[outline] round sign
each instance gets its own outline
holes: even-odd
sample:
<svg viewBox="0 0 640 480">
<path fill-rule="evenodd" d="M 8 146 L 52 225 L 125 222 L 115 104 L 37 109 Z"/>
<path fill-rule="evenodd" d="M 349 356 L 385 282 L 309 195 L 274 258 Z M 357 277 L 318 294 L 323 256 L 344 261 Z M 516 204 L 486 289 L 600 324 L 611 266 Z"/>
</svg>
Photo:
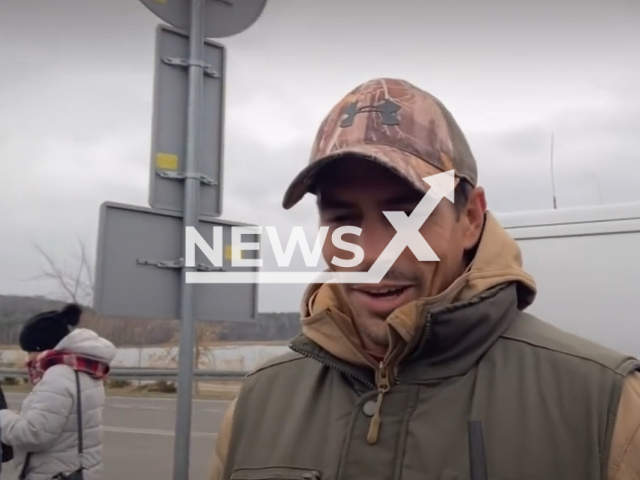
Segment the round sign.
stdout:
<svg viewBox="0 0 640 480">
<path fill-rule="evenodd" d="M 204 0 L 204 37 L 209 38 L 219 38 L 228 37 L 239 33 L 250 27 L 261 16 L 266 4 L 266 0 Z M 176 28 L 186 32 L 190 31 L 190 23 L 191 0 L 140 0 L 145 6 L 161 19 Z"/>
</svg>

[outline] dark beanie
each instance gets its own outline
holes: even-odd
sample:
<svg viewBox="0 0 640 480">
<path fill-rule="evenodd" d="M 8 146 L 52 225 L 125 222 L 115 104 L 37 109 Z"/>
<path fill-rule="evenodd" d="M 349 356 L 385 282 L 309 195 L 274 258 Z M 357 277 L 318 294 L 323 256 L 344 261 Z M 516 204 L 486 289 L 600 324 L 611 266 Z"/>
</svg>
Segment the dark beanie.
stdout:
<svg viewBox="0 0 640 480">
<path fill-rule="evenodd" d="M 69 328 L 79 324 L 82 308 L 78 305 L 73 303 L 67 305 L 62 309 L 43 312 L 29 319 L 25 324 L 19 336 L 19 343 L 22 350 L 26 352 L 40 352 L 52 349 L 72 330 Z"/>
</svg>

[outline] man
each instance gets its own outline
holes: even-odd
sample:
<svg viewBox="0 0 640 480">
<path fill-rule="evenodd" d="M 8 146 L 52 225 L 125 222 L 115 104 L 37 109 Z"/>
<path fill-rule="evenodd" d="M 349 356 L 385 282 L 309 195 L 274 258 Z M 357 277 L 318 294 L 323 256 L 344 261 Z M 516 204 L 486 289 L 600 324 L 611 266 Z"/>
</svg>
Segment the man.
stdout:
<svg viewBox="0 0 640 480">
<path fill-rule="evenodd" d="M 216 480 L 320 480 L 589 479 L 640 480 L 640 362 L 562 331 L 524 312 L 536 296 L 535 280 L 523 270 L 519 248 L 487 209 L 484 191 L 477 183 L 477 165 L 461 130 L 445 107 L 435 98 L 404 80 L 374 79 L 357 87 L 332 109 L 319 128 L 308 166 L 296 177 L 283 198 L 288 210 L 308 192 L 316 194 L 321 225 L 329 227 L 328 240 L 335 229 L 347 225 L 362 228 L 360 235 L 344 235 L 344 240 L 362 247 L 365 257 L 357 267 L 340 267 L 331 262 L 335 258 L 347 260 L 354 256 L 325 241 L 323 257 L 333 271 L 368 271 L 397 232 L 383 211 L 403 211 L 409 216 L 430 188 L 423 178 L 454 170 L 456 184 L 454 202 L 442 199 L 419 230 L 440 261 L 421 261 L 406 247 L 380 284 L 326 284 L 309 286 L 302 303 L 302 334 L 291 343 L 292 353 L 270 361 L 248 377 L 238 398 L 233 402 L 221 425 L 211 479 Z"/>
</svg>

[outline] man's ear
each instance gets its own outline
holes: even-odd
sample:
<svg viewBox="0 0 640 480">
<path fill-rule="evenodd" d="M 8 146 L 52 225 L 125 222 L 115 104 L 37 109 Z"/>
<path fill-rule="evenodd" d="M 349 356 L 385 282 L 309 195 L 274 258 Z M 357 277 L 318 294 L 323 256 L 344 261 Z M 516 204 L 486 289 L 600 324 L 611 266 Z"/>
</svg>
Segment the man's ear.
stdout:
<svg viewBox="0 0 640 480">
<path fill-rule="evenodd" d="M 484 226 L 487 204 L 484 189 L 481 187 L 476 187 L 471 192 L 464 212 L 465 230 L 464 249 L 471 249 L 475 247 L 480 238 Z"/>
</svg>

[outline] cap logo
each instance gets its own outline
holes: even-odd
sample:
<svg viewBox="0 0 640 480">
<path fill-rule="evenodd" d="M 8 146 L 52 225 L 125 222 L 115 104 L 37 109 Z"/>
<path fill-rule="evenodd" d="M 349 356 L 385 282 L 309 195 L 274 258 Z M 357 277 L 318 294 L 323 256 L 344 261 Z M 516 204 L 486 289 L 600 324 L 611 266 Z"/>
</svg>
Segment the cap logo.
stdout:
<svg viewBox="0 0 640 480">
<path fill-rule="evenodd" d="M 356 115 L 360 113 L 377 113 L 381 115 L 383 125 L 399 125 L 399 120 L 397 114 L 401 107 L 393 101 L 386 99 L 386 100 L 376 105 L 371 105 L 358 107 L 358 101 L 348 104 L 343 113 L 344 117 L 340 125 L 343 128 L 352 126 Z"/>
</svg>

